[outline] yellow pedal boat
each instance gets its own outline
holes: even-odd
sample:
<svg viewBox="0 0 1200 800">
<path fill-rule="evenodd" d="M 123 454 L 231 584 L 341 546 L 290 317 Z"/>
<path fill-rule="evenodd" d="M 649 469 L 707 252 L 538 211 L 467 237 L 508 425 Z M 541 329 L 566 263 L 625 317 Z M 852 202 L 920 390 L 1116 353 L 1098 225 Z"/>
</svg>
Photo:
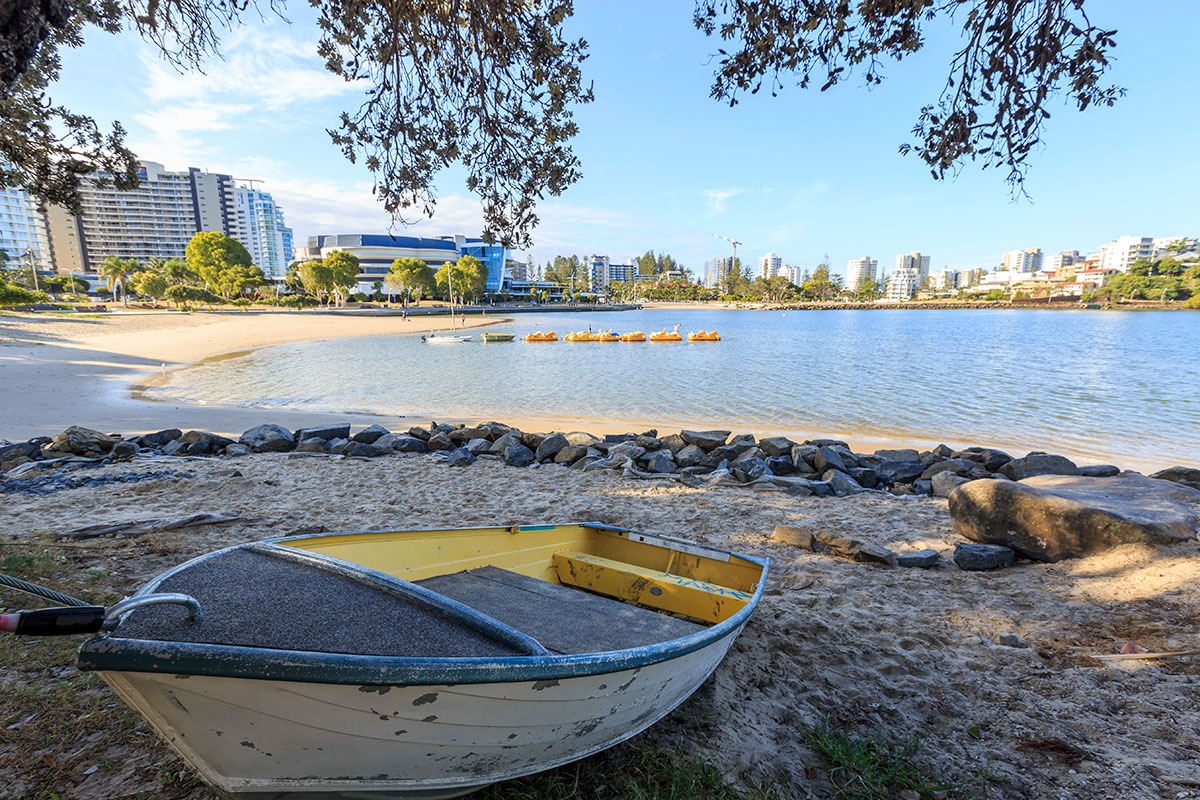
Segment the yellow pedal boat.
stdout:
<svg viewBox="0 0 1200 800">
<path fill-rule="evenodd" d="M 584 331 L 566 334 L 565 340 L 568 342 L 591 342 L 596 340 L 591 333 Z"/>
<path fill-rule="evenodd" d="M 620 337 L 615 334 L 611 331 L 599 333 L 592 335 L 592 341 L 599 342 L 616 342 L 620 341 Z"/>
<path fill-rule="evenodd" d="M 559 340 L 555 332 L 551 331 L 543 333 L 541 332 L 536 332 L 528 334 L 524 337 L 524 341 L 529 342 L 554 342 Z"/>
<path fill-rule="evenodd" d="M 677 332 L 670 332 L 663 330 L 653 334 L 649 337 L 649 341 L 654 342 L 679 342 L 683 341 L 683 337 Z"/>
<path fill-rule="evenodd" d="M 646 342 L 646 336 L 642 331 L 635 332 L 625 333 L 618 337 L 621 342 Z"/>
<path fill-rule="evenodd" d="M 700 331 L 701 332 L 690 333 L 687 338 L 689 342 L 720 341 L 721 339 L 720 335 L 715 331 L 706 332 Z"/>
</svg>

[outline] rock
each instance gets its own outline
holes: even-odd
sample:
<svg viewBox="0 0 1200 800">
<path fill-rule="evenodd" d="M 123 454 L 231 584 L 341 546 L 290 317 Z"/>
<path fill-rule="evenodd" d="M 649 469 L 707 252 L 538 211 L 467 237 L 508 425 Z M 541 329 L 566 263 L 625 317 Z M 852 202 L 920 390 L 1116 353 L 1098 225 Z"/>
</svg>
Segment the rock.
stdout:
<svg viewBox="0 0 1200 800">
<path fill-rule="evenodd" d="M 706 450 L 710 450 L 724 445 L 730 434 L 730 431 L 720 430 L 698 431 L 691 431 L 685 430 L 680 432 L 681 438 L 688 444 L 695 445 Z"/>
<path fill-rule="evenodd" d="M 919 454 L 917 450 L 909 448 L 903 449 L 881 449 L 874 451 L 875 455 L 881 458 L 885 461 L 912 462 L 919 460 Z"/>
<path fill-rule="evenodd" d="M 458 431 L 435 431 L 431 425 L 431 429 L 426 429 L 419 426 L 414 426 L 409 428 L 408 435 L 426 442 L 431 438 L 434 433 L 441 433 L 449 438 Z M 462 441 L 464 437 L 460 435 L 453 439 L 453 441 Z M 388 435 L 386 431 L 382 435 Z"/>
<path fill-rule="evenodd" d="M 1078 467 L 1078 475 L 1085 477 L 1095 477 L 1099 478 L 1116 476 L 1121 472 L 1120 468 L 1114 465 L 1090 465 Z"/>
<path fill-rule="evenodd" d="M 1180 483 L 1190 486 L 1192 488 L 1200 489 L 1200 469 L 1178 466 L 1174 466 L 1152 474 L 1150 478 Z"/>
<path fill-rule="evenodd" d="M 509 466 L 522 467 L 528 466 L 536 460 L 534 453 L 530 448 L 522 444 L 515 443 L 510 445 L 504 450 L 503 457 L 504 462 Z"/>
<path fill-rule="evenodd" d="M 815 471 L 813 463 L 817 453 L 817 449 L 814 445 L 800 444 L 792 448 L 791 456 L 795 467 L 798 471 L 807 472 L 811 472 Z"/>
<path fill-rule="evenodd" d="M 636 460 L 646 453 L 645 449 L 639 446 L 632 441 L 627 441 L 608 448 L 608 456 L 610 459 L 614 456 L 619 455 L 627 456 L 630 460 Z"/>
<path fill-rule="evenodd" d="M 588 455 L 588 448 L 583 446 L 575 446 L 569 445 L 559 450 L 553 459 L 555 463 L 562 463 L 571 464 Z"/>
<path fill-rule="evenodd" d="M 772 540 L 795 547 L 810 551 L 817 551 L 818 543 L 813 532 L 808 529 L 784 525 L 777 525 L 770 537 Z"/>
<path fill-rule="evenodd" d="M 914 552 L 897 554 L 897 565 L 902 567 L 925 568 L 933 567 L 937 565 L 940 559 L 940 555 L 938 551 L 933 549 L 924 549 Z"/>
<path fill-rule="evenodd" d="M 458 444 L 464 443 L 474 438 L 491 438 L 491 429 L 484 427 L 472 427 L 472 428 L 460 427 L 446 433 L 453 443 Z M 435 432 L 431 430 L 430 435 Z"/>
<path fill-rule="evenodd" d="M 912 496 L 916 494 L 911 485 L 909 484 L 896 484 L 887 488 L 887 491 L 895 496 Z"/>
<path fill-rule="evenodd" d="M 375 441 L 374 446 L 388 448 L 395 452 L 404 452 L 423 453 L 428 451 L 428 447 L 426 443 L 418 438 L 403 434 L 398 435 L 394 434 L 388 434 Z"/>
<path fill-rule="evenodd" d="M 1003 634 L 998 639 L 998 644 L 1005 646 L 1016 648 L 1029 648 L 1029 643 L 1016 634 Z"/>
<path fill-rule="evenodd" d="M 914 493 L 920 495 L 932 495 L 932 484 L 930 480 L 915 480 L 912 485 Z"/>
<path fill-rule="evenodd" d="M 209 443 L 211 452 L 219 452 L 229 445 L 235 443 L 233 440 L 226 437 L 214 434 L 210 434 Z"/>
<path fill-rule="evenodd" d="M 604 444 L 617 444 L 634 439 L 637 434 L 628 433 L 624 434 L 607 434 L 603 437 L 602 442 Z"/>
<path fill-rule="evenodd" d="M 358 457 L 375 458 L 392 452 L 392 448 L 382 448 L 374 444 L 369 444 L 351 440 L 347 445 L 343 452 L 344 455 L 350 457 Z"/>
<path fill-rule="evenodd" d="M 485 438 L 477 438 L 469 441 L 464 447 L 468 450 L 475 456 L 490 452 L 490 449 L 493 443 Z"/>
<path fill-rule="evenodd" d="M 520 437 L 512 435 L 511 433 L 506 433 L 494 441 L 490 447 L 489 452 L 502 455 L 507 448 L 515 444 L 522 444 Z"/>
<path fill-rule="evenodd" d="M 750 447 L 757 447 L 757 442 L 755 437 L 750 434 L 741 434 L 733 437 L 728 443 L 729 445 L 743 449 Z"/>
<path fill-rule="evenodd" d="M 935 475 L 942 472 L 950 472 L 956 475 L 963 475 L 967 474 L 974 468 L 979 467 L 978 463 L 968 459 L 945 459 L 934 463 L 926 468 L 920 476 L 921 479 L 930 479 Z"/>
<path fill-rule="evenodd" d="M 890 485 L 901 483 L 911 483 L 919 478 L 927 468 L 923 462 L 917 461 L 886 461 L 878 466 L 875 471 L 883 483 Z"/>
<path fill-rule="evenodd" d="M 31 441 L 22 443 L 8 444 L 0 448 L 0 462 L 4 462 L 15 461 L 19 459 L 35 459 L 41 456 L 41 445 Z"/>
<path fill-rule="evenodd" d="M 377 424 L 373 424 L 352 435 L 353 441 L 369 444 L 373 444 L 381 437 L 389 433 L 389 429 Z"/>
<path fill-rule="evenodd" d="M 939 497 L 949 497 L 952 492 L 960 486 L 970 482 L 970 478 L 960 476 L 948 471 L 943 471 L 935 474 L 930 482 L 933 495 Z"/>
<path fill-rule="evenodd" d="M 813 466 L 819 472 L 823 473 L 831 469 L 843 472 L 847 470 L 847 466 L 841 455 L 830 446 L 819 446 L 816 454 L 813 459 Z"/>
<path fill-rule="evenodd" d="M 510 431 L 510 434 L 519 439 L 520 443 L 531 450 L 536 450 L 548 435 L 544 433 L 535 432 L 512 434 Z"/>
<path fill-rule="evenodd" d="M 676 462 L 672 459 L 671 454 L 669 449 L 663 448 L 653 453 L 650 458 L 647 464 L 647 471 L 654 473 L 667 474 L 676 472 L 678 468 Z"/>
<path fill-rule="evenodd" d="M 475 455 L 468 446 L 463 446 L 450 451 L 448 455 L 448 465 L 452 467 L 462 467 L 472 465 L 475 461 Z"/>
<path fill-rule="evenodd" d="M 826 530 L 819 530 L 814 535 L 815 539 L 835 554 L 861 563 L 876 563 L 894 567 L 897 563 L 895 555 L 888 549 L 878 545 L 848 537 L 837 536 Z"/>
<path fill-rule="evenodd" d="M 849 447 L 848 443 L 842 440 L 826 439 L 814 439 L 810 440 L 806 440 L 804 444 L 808 444 L 818 448 L 823 447 L 839 447 L 848 449 Z"/>
<path fill-rule="evenodd" d="M 535 450 L 535 458 L 539 462 L 554 458 L 561 450 L 569 446 L 566 436 L 560 433 L 553 433 L 542 440 Z"/>
<path fill-rule="evenodd" d="M 671 434 L 660 438 L 661 446 L 670 450 L 673 456 L 677 454 L 689 445 L 679 434 Z"/>
<path fill-rule="evenodd" d="M 318 438 L 311 438 L 301 441 L 295 448 L 295 452 L 326 452 L 326 441 Z M 343 443 L 347 440 L 342 440 Z"/>
<path fill-rule="evenodd" d="M 848 469 L 847 474 L 864 488 L 875 488 L 878 483 L 878 477 L 874 469 L 867 467 L 854 467 Z"/>
<path fill-rule="evenodd" d="M 1001 466 L 997 471 L 1014 481 L 1020 481 L 1024 479 L 1041 475 L 1078 475 L 1078 466 L 1065 457 L 1040 453 L 1031 453 L 1025 457 L 1010 461 Z"/>
<path fill-rule="evenodd" d="M 255 427 L 247 431 L 240 436 L 239 442 L 249 447 L 256 452 L 283 452 L 292 450 L 295 445 L 295 440 L 291 431 L 278 425 L 270 424 L 263 424 Z"/>
<path fill-rule="evenodd" d="M 735 478 L 743 482 L 749 482 L 753 481 L 767 473 L 767 464 L 761 457 L 755 456 L 740 459 L 731 465 L 731 470 Z"/>
<path fill-rule="evenodd" d="M 758 445 L 768 457 L 788 457 L 790 460 L 792 450 L 797 444 L 785 437 L 779 436 L 765 438 L 759 441 Z"/>
<path fill-rule="evenodd" d="M 154 449 L 160 448 L 180 437 L 183 432 L 179 429 L 165 429 L 152 433 L 146 434 L 140 437 L 140 442 L 141 446 Z"/>
<path fill-rule="evenodd" d="M 822 480 L 827 483 L 835 495 L 841 497 L 860 493 L 865 491 L 860 484 L 844 472 L 833 469 L 829 469 L 822 476 Z"/>
<path fill-rule="evenodd" d="M 301 429 L 294 432 L 293 437 L 295 442 L 300 442 L 306 439 L 318 439 L 327 441 L 334 439 L 350 439 L 350 424 L 335 424 Z M 383 433 L 388 432 L 384 429 Z"/>
<path fill-rule="evenodd" d="M 687 468 L 701 465 L 706 455 L 705 451 L 696 445 L 688 444 L 674 455 L 674 459 L 679 467 Z"/>
<path fill-rule="evenodd" d="M 163 456 L 183 455 L 182 450 L 187 446 L 177 439 L 167 443 L 162 449 Z"/>
<path fill-rule="evenodd" d="M 77 455 L 93 456 L 109 452 L 119 439 L 113 436 L 94 430 L 78 426 L 70 426 L 61 433 L 53 436 L 49 444 L 49 448 L 60 453 L 69 453 Z"/>
<path fill-rule="evenodd" d="M 586 456 L 569 465 L 571 470 L 585 470 L 592 464 L 599 460 L 598 458 L 591 456 Z"/>
<path fill-rule="evenodd" d="M 1006 545 L 1025 556 L 1038 561 L 1053 561 L 1100 552 L 1127 542 L 1166 544 L 1194 540 L 1200 531 L 1200 491 L 1168 481 L 1163 481 L 1128 472 L 1115 477 L 1039 476 L 1019 482 L 987 480 L 974 481 L 951 493 L 949 508 L 956 533 L 972 541 Z"/>
<path fill-rule="evenodd" d="M 935 455 L 943 459 L 948 459 L 953 456 L 954 450 L 943 443 L 935 447 L 932 452 Z"/>
<path fill-rule="evenodd" d="M 439 432 L 431 435 L 426 442 L 426 447 L 429 452 L 449 450 L 455 448 L 447 434 Z"/>
<path fill-rule="evenodd" d="M 344 455 L 352 443 L 349 439 L 337 438 L 324 443 L 324 450 L 335 455 Z M 313 440 L 314 444 L 309 446 L 311 452 L 322 452 L 316 449 L 316 445 L 322 443 L 322 440 Z M 384 441 L 382 436 L 379 441 Z"/>
<path fill-rule="evenodd" d="M 125 441 L 119 441 L 113 445 L 111 452 L 114 459 L 128 459 L 133 457 L 140 450 L 139 446 L 131 442 Z"/>
<path fill-rule="evenodd" d="M 575 431 L 564 434 L 567 440 L 568 445 L 575 447 L 589 447 L 601 441 L 595 436 L 586 432 Z"/>
<path fill-rule="evenodd" d="M 1015 552 L 1011 548 L 990 544 L 960 543 L 956 545 L 954 560 L 959 569 L 971 571 L 988 570 L 1011 565 L 1015 558 Z"/>
<path fill-rule="evenodd" d="M 224 455 L 231 457 L 239 457 L 249 455 L 251 451 L 247 446 L 236 442 L 226 446 L 224 450 Z"/>
<path fill-rule="evenodd" d="M 736 458 L 741 454 L 741 449 L 727 445 L 722 445 L 707 452 L 701 462 L 701 466 L 717 467 L 721 462 L 726 460 L 731 461 Z"/>
<path fill-rule="evenodd" d="M 649 452 L 656 451 L 662 448 L 662 443 L 658 438 L 643 434 L 636 437 L 631 441 Z"/>
<path fill-rule="evenodd" d="M 789 454 L 784 456 L 771 456 L 766 459 L 768 470 L 771 474 L 780 475 L 787 475 L 795 472 L 795 467 Z M 872 479 L 875 477 L 872 472 Z"/>
<path fill-rule="evenodd" d="M 497 422 L 494 421 L 478 426 L 479 429 L 487 431 L 487 438 L 493 441 L 503 435 L 512 431 L 513 427 Z M 520 433 L 518 430 L 518 437 Z"/>
<path fill-rule="evenodd" d="M 834 496 L 834 491 L 830 485 L 824 481 L 811 481 L 804 486 L 814 495 L 820 497 L 829 497 Z"/>
</svg>

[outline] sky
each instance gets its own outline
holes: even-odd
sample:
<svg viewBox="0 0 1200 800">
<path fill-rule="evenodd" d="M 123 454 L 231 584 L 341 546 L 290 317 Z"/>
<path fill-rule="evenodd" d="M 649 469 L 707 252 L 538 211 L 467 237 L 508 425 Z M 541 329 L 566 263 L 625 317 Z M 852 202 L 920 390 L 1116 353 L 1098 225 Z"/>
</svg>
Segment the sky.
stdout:
<svg viewBox="0 0 1200 800">
<path fill-rule="evenodd" d="M 835 272 L 843 272 L 848 259 L 871 255 L 889 272 L 897 254 L 918 250 L 932 257 L 932 269 L 995 266 L 1005 251 L 1027 247 L 1088 252 L 1121 235 L 1175 236 L 1200 234 L 1200 134 L 1194 38 L 1200 7 L 1194 0 L 1087 0 L 1092 23 L 1117 31 L 1111 81 L 1128 91 L 1115 107 L 1077 112 L 1061 98 L 1053 102 L 1042 147 L 1032 154 L 1025 198 L 1014 200 L 1002 172 L 968 165 L 951 181 L 934 181 L 918 157 L 899 155 L 922 106 L 938 99 L 960 38 L 950 26 L 931 27 L 925 49 L 886 69 L 883 85 L 867 88 L 856 78 L 823 93 L 787 82 L 776 98 L 763 91 L 732 108 L 709 97 L 718 42 L 693 29 L 691 3 L 579 0 L 566 32 L 589 42 L 584 78 L 593 82 L 595 101 L 576 110 L 580 133 L 573 142 L 585 176 L 560 196 L 540 202 L 530 257 L 542 262 L 561 254 L 604 254 L 620 262 L 649 250 L 668 253 L 699 274 L 706 259 L 731 253 L 722 236 L 740 240 L 739 257 L 752 262 L 770 250 L 791 264 L 810 267 L 828 256 Z M 410 227 L 393 224 L 372 194 L 372 178 L 365 166 L 350 164 L 328 139 L 341 111 L 358 108 L 362 89 L 328 73 L 316 53 L 318 33 L 309 4 L 292 1 L 283 19 L 257 17 L 224 35 L 223 58 L 206 61 L 203 73 L 178 73 L 131 33 L 111 35 L 93 29 L 83 47 L 65 54 L 62 78 L 50 93 L 53 99 L 106 125 L 119 119 L 139 157 L 179 171 L 194 166 L 260 181 L 282 207 L 299 245 L 314 234 L 394 232 L 398 235 L 479 234 L 480 203 L 466 191 L 461 169 L 438 176 L 436 216 Z"/>
</svg>

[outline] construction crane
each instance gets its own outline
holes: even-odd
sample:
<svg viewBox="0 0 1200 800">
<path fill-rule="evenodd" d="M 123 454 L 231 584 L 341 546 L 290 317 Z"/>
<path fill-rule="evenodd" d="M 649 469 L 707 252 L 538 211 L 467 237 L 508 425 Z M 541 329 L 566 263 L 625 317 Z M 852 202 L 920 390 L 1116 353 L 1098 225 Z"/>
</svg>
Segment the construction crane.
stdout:
<svg viewBox="0 0 1200 800">
<path fill-rule="evenodd" d="M 736 252 L 737 247 L 742 245 L 743 243 L 727 237 L 717 234 L 713 234 L 714 237 L 722 239 L 731 243 L 733 247 L 733 258 L 735 263 L 737 259 Z"/>
</svg>

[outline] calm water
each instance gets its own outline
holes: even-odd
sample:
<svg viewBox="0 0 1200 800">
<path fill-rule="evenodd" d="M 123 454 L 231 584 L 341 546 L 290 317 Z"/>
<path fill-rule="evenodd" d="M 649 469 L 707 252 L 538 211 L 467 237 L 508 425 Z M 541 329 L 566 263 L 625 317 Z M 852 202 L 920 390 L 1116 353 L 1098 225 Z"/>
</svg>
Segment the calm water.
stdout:
<svg viewBox="0 0 1200 800">
<path fill-rule="evenodd" d="M 183 369 L 154 392 L 159 399 L 335 411 L 366 411 L 426 418 L 544 418 L 656 423 L 659 427 L 698 426 L 769 432 L 822 433 L 864 442 L 900 441 L 995 445 L 1016 450 L 1040 449 L 1137 467 L 1200 462 L 1200 314 L 1160 312 L 916 311 L 739 312 L 726 311 L 647 311 L 599 314 L 530 315 L 490 329 L 520 333 L 551 329 L 561 335 L 581 328 L 655 331 L 681 322 L 683 331 L 716 329 L 725 338 L 721 343 L 485 344 L 477 340 L 461 345 L 426 346 L 415 336 L 378 336 L 287 344 Z"/>
</svg>

